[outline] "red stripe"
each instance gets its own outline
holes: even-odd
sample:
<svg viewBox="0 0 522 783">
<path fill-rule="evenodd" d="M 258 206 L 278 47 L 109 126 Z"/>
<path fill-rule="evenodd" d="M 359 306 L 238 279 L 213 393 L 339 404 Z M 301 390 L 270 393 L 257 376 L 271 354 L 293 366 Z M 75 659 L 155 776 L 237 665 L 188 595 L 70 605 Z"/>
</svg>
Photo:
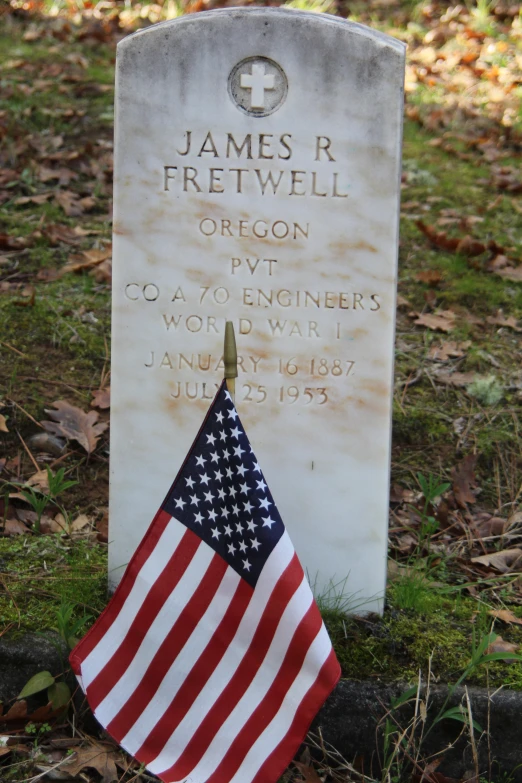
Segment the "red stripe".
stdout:
<svg viewBox="0 0 522 783">
<path fill-rule="evenodd" d="M 127 599 L 135 583 L 138 573 L 154 549 L 172 517 L 160 508 L 156 514 L 147 532 L 128 565 L 124 575 L 117 588 L 109 604 L 86 635 L 71 652 L 69 659 L 75 674 L 81 674 L 81 663 L 92 651 L 110 627 Z"/>
<path fill-rule="evenodd" d="M 145 742 L 135 755 L 138 760 L 146 765 L 151 763 L 161 752 L 172 734 L 191 707 L 200 691 L 205 685 L 224 655 L 236 633 L 238 627 L 248 606 L 253 593 L 253 588 L 246 582 L 241 580 L 226 612 L 208 644 L 186 678 L 170 705 Z"/>
<path fill-rule="evenodd" d="M 106 728 L 113 737 L 121 741 L 132 727 L 154 696 L 171 666 L 189 639 L 215 595 L 228 567 L 226 562 L 219 554 L 214 554 L 212 559 L 198 586 L 184 607 L 182 611 L 157 651 L 140 681 L 138 687 L 130 694 L 126 703 Z"/>
<path fill-rule="evenodd" d="M 310 688 L 297 709 L 293 722 L 285 736 L 262 765 L 251 783 L 267 783 L 271 781 L 277 781 L 294 757 L 308 731 L 311 723 L 320 708 L 337 683 L 340 677 L 340 667 L 333 649 L 323 665 L 315 682 Z"/>
<path fill-rule="evenodd" d="M 296 553 L 279 579 L 267 603 L 248 650 L 242 659 L 236 671 L 202 721 L 178 760 L 172 767 L 162 773 L 162 777 L 181 779 L 187 776 L 201 759 L 219 729 L 230 714 L 251 683 L 269 648 L 286 606 L 304 578 L 304 574 Z"/>
<path fill-rule="evenodd" d="M 207 779 L 206 783 L 228 783 L 237 771 L 252 746 L 278 712 L 292 684 L 302 668 L 305 657 L 312 643 L 322 627 L 322 620 L 319 612 L 313 600 L 311 605 L 301 621 L 295 632 L 279 670 L 272 684 L 263 698 L 237 735 L 223 759 L 212 775 Z"/>
<path fill-rule="evenodd" d="M 177 585 L 185 572 L 201 542 L 201 538 L 187 528 L 182 538 L 168 562 L 150 589 L 141 607 L 135 616 L 127 633 L 120 643 L 117 649 L 105 665 L 87 687 L 87 694 L 90 707 L 94 711 L 121 678 L 132 661 L 144 638 L 158 613 Z"/>
</svg>

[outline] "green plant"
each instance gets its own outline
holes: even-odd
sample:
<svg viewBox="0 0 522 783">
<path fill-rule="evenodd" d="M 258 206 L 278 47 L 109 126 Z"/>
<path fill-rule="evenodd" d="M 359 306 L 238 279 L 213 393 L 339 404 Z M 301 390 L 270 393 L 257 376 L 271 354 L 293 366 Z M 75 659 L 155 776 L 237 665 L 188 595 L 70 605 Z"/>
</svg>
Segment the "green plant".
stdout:
<svg viewBox="0 0 522 783">
<path fill-rule="evenodd" d="M 47 506 L 51 501 L 55 502 L 59 495 L 69 488 L 78 484 L 77 480 L 67 480 L 65 477 L 65 468 L 60 468 L 54 475 L 47 465 L 46 468 L 49 492 L 30 486 L 26 486 L 21 489 L 21 493 L 27 501 L 32 507 L 37 516 L 34 526 L 36 532 L 40 532 L 41 519 Z M 59 506 L 61 512 L 67 521 L 69 517 L 65 509 Z"/>
<path fill-rule="evenodd" d="M 430 474 L 426 477 L 422 473 L 417 473 L 417 479 L 423 495 L 423 505 L 420 509 L 416 507 L 411 507 L 414 512 L 420 515 L 419 539 L 418 554 L 425 548 L 429 556 L 431 536 L 437 531 L 439 524 L 435 517 L 429 513 L 432 506 L 436 498 L 440 496 L 451 486 L 449 482 L 444 482 L 440 483 L 437 478 Z"/>
<path fill-rule="evenodd" d="M 86 615 L 76 620 L 73 619 L 75 609 L 75 605 L 63 598 L 61 604 L 56 613 L 56 625 L 54 628 L 66 644 L 71 650 L 77 644 L 79 640 L 77 636 L 83 627 L 92 619 L 92 615 Z"/>
</svg>

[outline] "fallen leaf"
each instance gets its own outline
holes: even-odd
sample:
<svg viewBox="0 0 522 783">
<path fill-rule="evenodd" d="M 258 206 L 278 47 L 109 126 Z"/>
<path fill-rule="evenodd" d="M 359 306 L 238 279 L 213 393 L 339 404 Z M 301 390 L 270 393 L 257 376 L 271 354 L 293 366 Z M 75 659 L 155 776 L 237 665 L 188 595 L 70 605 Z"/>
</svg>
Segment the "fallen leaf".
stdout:
<svg viewBox="0 0 522 783">
<path fill-rule="evenodd" d="M 500 276 L 505 279 L 517 282 L 522 282 L 522 265 L 516 267 L 510 266 L 505 267 L 496 271 L 496 274 Z"/>
<path fill-rule="evenodd" d="M 518 327 L 518 323 L 517 319 L 513 316 L 506 318 L 500 310 L 496 316 L 487 316 L 486 321 L 490 324 L 498 326 L 510 328 L 517 332 L 522 332 L 522 328 Z"/>
<path fill-rule="evenodd" d="M 97 390 L 93 392 L 93 399 L 91 402 L 91 407 L 97 407 L 101 409 L 106 409 L 110 407 L 110 387 L 105 387 L 107 388 Z"/>
<path fill-rule="evenodd" d="M 40 422 L 44 429 L 54 435 L 66 437 L 68 439 L 77 441 L 89 455 L 95 449 L 100 435 L 107 429 L 108 424 L 104 422 L 97 423 L 99 415 L 95 410 L 87 413 L 63 400 L 52 403 L 57 410 L 46 410 L 53 420 Z"/>
<path fill-rule="evenodd" d="M 427 270 L 416 273 L 416 279 L 421 282 L 425 283 L 429 285 L 437 285 L 442 279 L 442 272 L 435 270 Z"/>
<path fill-rule="evenodd" d="M 5 415 L 0 414 L 0 432 L 3 432 L 8 433 L 9 431 L 7 427 Z"/>
<path fill-rule="evenodd" d="M 480 521 L 475 527 L 478 535 L 482 538 L 501 536 L 505 533 L 506 528 L 508 524 L 508 520 L 498 517 L 488 516 L 488 518 Z"/>
<path fill-rule="evenodd" d="M 508 573 L 522 567 L 522 549 L 514 548 L 475 557 L 470 562 L 491 567 L 502 573 Z"/>
<path fill-rule="evenodd" d="M 459 358 L 465 355 L 466 351 L 472 345 L 471 341 L 464 341 L 459 343 L 455 341 L 449 341 L 436 345 L 432 345 L 428 353 L 428 356 L 431 360 L 444 362 L 452 358 Z"/>
<path fill-rule="evenodd" d="M 453 483 L 452 487 L 457 504 L 462 508 L 465 508 L 467 503 L 474 503 L 476 499 L 472 489 L 476 484 L 474 470 L 477 460 L 477 455 L 467 455 L 457 466 L 452 469 Z"/>
<path fill-rule="evenodd" d="M 503 640 L 501 636 L 497 636 L 497 638 L 485 649 L 485 654 L 498 653 L 513 653 L 517 651 L 520 645 L 512 643 Z"/>
<path fill-rule="evenodd" d="M 510 610 L 504 609 L 500 610 L 491 610 L 487 613 L 493 617 L 500 620 L 505 623 L 509 624 L 513 624 L 522 625 L 522 619 L 518 617 Z"/>
<path fill-rule="evenodd" d="M 105 509 L 102 518 L 96 523 L 97 539 L 102 543 L 108 543 L 108 537 L 109 533 L 108 528 L 108 509 Z"/>
<path fill-rule="evenodd" d="M 23 522 L 13 519 L 7 519 L 4 526 L 0 525 L 0 533 L 7 535 L 17 535 L 26 534 L 30 532 L 30 531 Z"/>
<path fill-rule="evenodd" d="M 27 713 L 27 702 L 24 700 L 20 700 L 15 702 L 15 703 L 4 716 L 1 717 L 2 721 L 7 720 L 18 720 L 26 717 Z"/>
<path fill-rule="evenodd" d="M 90 747 L 77 750 L 72 757 L 70 762 L 62 766 L 61 769 L 68 772 L 73 777 L 77 775 L 86 767 L 94 769 L 102 776 L 103 783 L 112 783 L 112 781 L 118 780 L 118 774 L 115 762 L 119 756 L 112 746 L 107 746 L 97 743 L 93 743 Z"/>
<path fill-rule="evenodd" d="M 80 514 L 76 519 L 72 521 L 71 526 L 71 531 L 77 531 L 81 530 L 92 522 L 92 518 L 85 514 Z"/>
<path fill-rule="evenodd" d="M 50 492 L 49 491 L 49 484 L 47 470 L 40 470 L 29 478 L 25 483 L 27 486 L 34 487 L 41 490 L 46 493 Z"/>
<path fill-rule="evenodd" d="M 437 330 L 445 332 L 451 331 L 455 326 L 456 315 L 452 310 L 447 310 L 431 314 L 422 314 L 418 316 L 414 322 L 416 325 L 425 326 L 433 330 Z"/>
<path fill-rule="evenodd" d="M 293 763 L 303 778 L 304 783 L 323 783 L 317 772 L 311 765 L 296 761 L 293 762 Z"/>
<path fill-rule="evenodd" d="M 437 371 L 434 375 L 434 379 L 441 383 L 452 386 L 459 387 L 465 387 L 474 382 L 478 377 L 476 373 L 472 372 L 463 373 L 457 372 Z"/>
</svg>

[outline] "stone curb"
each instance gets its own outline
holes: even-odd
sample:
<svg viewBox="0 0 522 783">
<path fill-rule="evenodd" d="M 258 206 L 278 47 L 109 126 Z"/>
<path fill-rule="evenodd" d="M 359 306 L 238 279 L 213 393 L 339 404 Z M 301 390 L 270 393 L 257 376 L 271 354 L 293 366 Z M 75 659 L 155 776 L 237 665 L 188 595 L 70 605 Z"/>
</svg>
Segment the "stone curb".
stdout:
<svg viewBox="0 0 522 783">
<path fill-rule="evenodd" d="M 367 775 L 380 779 L 381 766 L 377 746 L 382 760 L 382 726 L 378 726 L 390 707 L 391 702 L 407 690 L 409 685 L 386 685 L 375 683 L 341 680 L 312 725 L 312 731 L 321 730 L 323 738 L 350 762 L 357 760 L 356 766 Z M 507 774 L 514 783 L 522 783 L 522 692 L 507 690 L 488 691 L 483 688 L 468 687 L 468 691 L 473 719 L 483 728 L 483 733 L 475 731 L 475 743 L 478 757 L 480 777 L 490 781 Z M 473 751 L 468 730 L 462 731 L 463 724 L 451 719 L 446 719 L 433 726 L 425 740 L 421 757 L 425 759 L 440 753 L 439 773 L 460 780 L 474 771 Z M 448 694 L 448 687 L 444 685 L 431 686 L 425 728 L 425 735 Z M 395 713 L 400 726 L 406 729 L 414 713 L 413 704 L 406 704 Z M 462 704 L 466 709 L 466 688 L 460 686 L 450 697 L 448 707 Z M 420 697 L 425 698 L 425 687 Z"/>
<path fill-rule="evenodd" d="M 382 727 L 378 728 L 392 701 L 407 690 L 408 686 L 341 680 L 312 725 L 312 731 L 316 732 L 320 729 L 324 740 L 351 762 L 357 761 L 356 767 L 369 776 L 380 778 L 380 766 L 378 746 L 382 756 Z M 470 687 L 468 691 L 474 720 L 485 730 L 483 734 L 475 733 L 480 775 L 488 780 L 496 780 L 501 772 L 509 774 L 514 783 L 522 783 L 522 691 L 498 690 L 488 694 L 487 689 Z M 67 658 L 67 651 L 63 645 L 62 657 L 57 648 L 61 645 L 58 635 L 43 636 L 33 633 L 0 638 L 0 700 L 6 704 L 12 701 L 30 678 L 39 671 L 48 670 L 54 675 L 61 672 L 63 663 Z M 437 771 L 452 778 L 462 779 L 465 774 L 474 770 L 473 754 L 468 731 L 461 734 L 462 724 L 447 719 L 434 726 L 427 737 L 421 754 L 424 759 L 442 751 Z M 440 708 L 448 692 L 447 686 L 438 685 L 431 687 L 425 732 Z M 400 726 L 407 727 L 413 713 L 413 705 L 407 703 L 396 713 Z M 448 706 L 465 705 L 466 688 L 458 688 L 451 698 Z"/>
</svg>

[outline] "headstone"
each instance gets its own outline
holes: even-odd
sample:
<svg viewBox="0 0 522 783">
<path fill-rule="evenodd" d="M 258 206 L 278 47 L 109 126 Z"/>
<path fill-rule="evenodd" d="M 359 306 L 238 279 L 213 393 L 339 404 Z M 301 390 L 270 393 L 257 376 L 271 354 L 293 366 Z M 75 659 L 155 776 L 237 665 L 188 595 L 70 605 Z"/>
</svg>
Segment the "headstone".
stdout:
<svg viewBox="0 0 522 783">
<path fill-rule="evenodd" d="M 126 38 L 118 46 L 114 214 L 114 267 L 110 529 L 110 582 L 115 586 L 181 465 L 223 376 L 223 340 L 226 319 L 234 321 L 240 363 L 235 402 L 294 544 L 316 593 L 349 600 L 361 611 L 381 610 L 385 585 L 404 50 L 404 44 L 371 29 L 330 16 L 283 9 L 254 8 L 211 11 L 160 24 Z"/>
</svg>

